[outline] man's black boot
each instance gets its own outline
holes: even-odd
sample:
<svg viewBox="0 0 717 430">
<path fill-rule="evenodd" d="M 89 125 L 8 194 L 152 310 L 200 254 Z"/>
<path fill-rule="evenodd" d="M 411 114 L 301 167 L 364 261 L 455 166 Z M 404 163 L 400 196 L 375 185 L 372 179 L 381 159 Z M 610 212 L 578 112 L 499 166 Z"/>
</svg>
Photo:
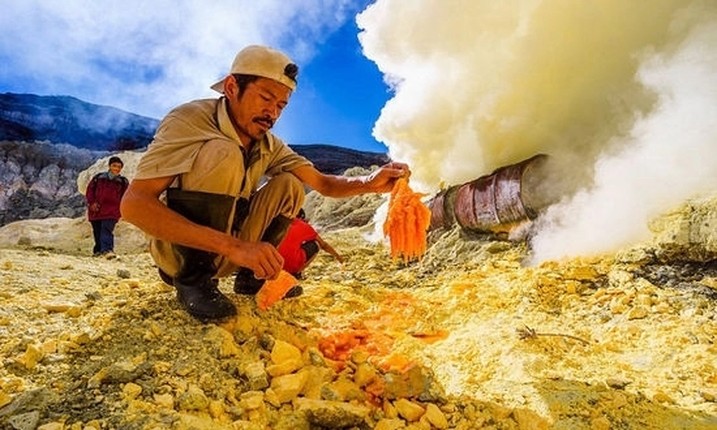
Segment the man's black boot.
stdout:
<svg viewBox="0 0 717 430">
<path fill-rule="evenodd" d="M 236 274 L 234 285 L 234 291 L 236 294 L 249 295 L 255 295 L 261 288 L 266 280 L 256 278 L 251 270 L 247 268 L 241 267 Z"/>
<path fill-rule="evenodd" d="M 224 318 L 236 315 L 236 309 L 234 305 L 218 288 L 218 281 L 213 279 L 217 271 L 214 261 L 216 254 L 211 253 L 179 245 L 173 245 L 173 249 L 179 262 L 179 270 L 170 283 L 177 289 L 177 298 L 181 305 L 193 316 L 203 322 Z M 216 230 L 225 231 L 234 202 L 234 198 L 230 196 L 194 191 L 188 191 L 176 189 L 170 189 L 167 193 L 167 203 L 169 207 L 197 224 L 208 226 Z"/>
<path fill-rule="evenodd" d="M 178 283 L 175 285 L 178 300 L 187 311 L 192 316 L 203 322 L 222 319 L 236 315 L 236 309 L 233 303 L 217 289 L 218 280 L 209 280 L 200 285 L 192 284 L 193 285 Z"/>
<path fill-rule="evenodd" d="M 237 271 L 234 284 L 234 291 L 236 294 L 249 295 L 255 295 L 261 288 L 264 284 L 265 280 L 255 278 L 254 274 L 250 269 L 242 267 Z M 292 222 L 292 219 L 279 215 L 274 218 L 265 231 L 262 237 L 262 242 L 267 242 L 276 247 L 280 244 Z M 303 290 L 299 285 L 291 288 L 284 298 L 295 297 L 302 294 Z"/>
<path fill-rule="evenodd" d="M 236 315 L 235 305 L 218 288 L 218 281 L 212 278 L 216 271 L 213 263 L 214 254 L 182 246 L 175 245 L 174 249 L 182 259 L 182 264 L 179 271 L 173 280 L 173 284 L 177 291 L 178 300 L 188 313 L 203 322 L 210 320 L 217 320 Z"/>
</svg>

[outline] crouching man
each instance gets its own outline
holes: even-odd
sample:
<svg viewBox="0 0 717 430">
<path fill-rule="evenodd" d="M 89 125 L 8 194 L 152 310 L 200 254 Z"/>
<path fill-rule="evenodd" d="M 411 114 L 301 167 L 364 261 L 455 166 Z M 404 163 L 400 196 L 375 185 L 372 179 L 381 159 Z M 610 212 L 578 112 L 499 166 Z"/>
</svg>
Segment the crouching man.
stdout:
<svg viewBox="0 0 717 430">
<path fill-rule="evenodd" d="M 202 321 L 225 318 L 236 314 L 234 303 L 218 289 L 218 279 L 235 274 L 234 291 L 238 294 L 255 294 L 266 279 L 276 278 L 284 263 L 276 247 L 304 203 L 304 184 L 328 197 L 346 197 L 359 194 L 389 192 L 397 179 L 409 174 L 409 168 L 403 163 L 389 163 L 365 177 L 349 177 L 324 174 L 270 132 L 297 86 L 298 67 L 283 53 L 268 47 L 254 45 L 244 48 L 236 55 L 229 74 L 211 87 L 223 95 L 217 99 L 196 100 L 175 108 L 160 123 L 153 141 L 139 163 L 136 174 L 121 202 L 122 217 L 151 236 L 150 251 L 163 280 L 176 288 L 178 301 L 193 316 Z M 263 175 L 270 179 L 258 189 Z"/>
</svg>

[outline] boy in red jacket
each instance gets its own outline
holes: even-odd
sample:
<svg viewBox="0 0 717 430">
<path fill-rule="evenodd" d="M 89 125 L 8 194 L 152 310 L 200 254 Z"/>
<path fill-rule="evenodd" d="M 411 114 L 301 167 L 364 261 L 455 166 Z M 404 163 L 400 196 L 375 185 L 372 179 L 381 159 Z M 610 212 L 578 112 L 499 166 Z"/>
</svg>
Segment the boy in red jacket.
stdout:
<svg viewBox="0 0 717 430">
<path fill-rule="evenodd" d="M 114 228 L 120 217 L 120 203 L 129 183 L 127 179 L 120 174 L 123 167 L 123 161 L 118 157 L 114 156 L 109 159 L 109 170 L 95 175 L 88 184 L 86 195 L 86 199 L 88 207 L 88 219 L 92 225 L 94 240 L 93 255 L 97 256 L 102 255 L 109 259 L 114 258 Z"/>
</svg>

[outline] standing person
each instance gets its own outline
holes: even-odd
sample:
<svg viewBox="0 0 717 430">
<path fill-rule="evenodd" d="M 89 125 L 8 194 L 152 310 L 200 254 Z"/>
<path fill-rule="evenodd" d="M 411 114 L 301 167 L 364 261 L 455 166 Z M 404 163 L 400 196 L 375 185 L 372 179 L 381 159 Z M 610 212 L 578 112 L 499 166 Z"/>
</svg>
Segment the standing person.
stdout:
<svg viewBox="0 0 717 430">
<path fill-rule="evenodd" d="M 89 182 L 85 195 L 88 208 L 88 219 L 92 225 L 94 240 L 93 255 L 100 255 L 110 259 L 116 257 L 114 250 L 114 229 L 121 216 L 120 211 L 120 202 L 129 185 L 128 179 L 120 174 L 123 167 L 123 162 L 117 155 L 109 158 L 109 167 L 108 171 L 96 174 Z"/>
<path fill-rule="evenodd" d="M 297 278 L 301 278 L 301 273 L 314 259 L 321 249 L 331 255 L 342 264 L 344 259 L 331 245 L 324 240 L 305 218 L 305 211 L 301 209 L 290 225 L 285 236 L 277 248 L 284 260 L 284 269 Z"/>
<path fill-rule="evenodd" d="M 253 45 L 243 49 L 236 55 L 228 75 L 210 87 L 223 95 L 217 99 L 195 100 L 175 108 L 160 123 L 153 141 L 142 158 L 121 206 L 123 217 L 151 236 L 150 251 L 162 279 L 176 288 L 178 301 L 193 316 L 202 321 L 227 317 L 237 314 L 233 302 L 218 289 L 218 279 L 236 273 L 234 292 L 240 294 L 255 294 L 266 279 L 274 279 L 283 267 L 283 259 L 276 248 L 292 220 L 303 205 L 305 184 L 327 197 L 345 197 L 366 193 L 389 193 L 397 179 L 409 174 L 408 165 L 391 162 L 363 178 L 323 174 L 311 162 L 296 153 L 270 131 L 286 106 L 297 84 L 298 67 L 284 54 L 269 47 Z M 259 181 L 265 175 L 269 180 L 258 189 Z M 166 203 L 160 198 L 166 194 Z"/>
</svg>

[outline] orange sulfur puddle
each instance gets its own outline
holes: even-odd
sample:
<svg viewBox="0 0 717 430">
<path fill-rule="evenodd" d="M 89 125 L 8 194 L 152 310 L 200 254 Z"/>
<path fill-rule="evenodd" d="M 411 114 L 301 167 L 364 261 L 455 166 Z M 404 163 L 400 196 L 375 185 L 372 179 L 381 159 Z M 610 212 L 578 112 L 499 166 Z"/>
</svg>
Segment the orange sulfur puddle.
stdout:
<svg viewBox="0 0 717 430">
<path fill-rule="evenodd" d="M 391 372 L 404 373 L 406 372 L 416 365 L 416 362 L 401 354 L 393 353 L 385 357 L 381 357 L 375 360 L 375 363 L 379 369 L 387 373 Z"/>
<path fill-rule="evenodd" d="M 365 352 L 371 356 L 379 356 L 386 355 L 390 350 L 393 344 L 394 339 L 390 336 L 384 333 L 378 332 L 374 332 L 364 329 L 349 329 L 341 331 L 335 332 L 319 339 L 319 348 L 324 356 L 333 360 L 342 362 L 350 359 L 352 353 L 356 350 Z"/>
<path fill-rule="evenodd" d="M 415 298 L 405 293 L 389 293 L 375 312 L 362 316 L 361 320 L 353 322 L 350 328 L 330 333 L 321 337 L 318 342 L 319 349 L 325 357 L 334 361 L 337 367 L 342 368 L 355 350 L 367 353 L 369 360 L 384 372 L 396 372 L 403 373 L 417 364 L 406 356 L 392 351 L 396 337 L 408 335 L 427 343 L 433 343 L 447 338 L 449 333 L 444 330 L 410 332 L 409 329 L 416 323 L 415 316 L 421 313 L 416 310 Z"/>
</svg>

